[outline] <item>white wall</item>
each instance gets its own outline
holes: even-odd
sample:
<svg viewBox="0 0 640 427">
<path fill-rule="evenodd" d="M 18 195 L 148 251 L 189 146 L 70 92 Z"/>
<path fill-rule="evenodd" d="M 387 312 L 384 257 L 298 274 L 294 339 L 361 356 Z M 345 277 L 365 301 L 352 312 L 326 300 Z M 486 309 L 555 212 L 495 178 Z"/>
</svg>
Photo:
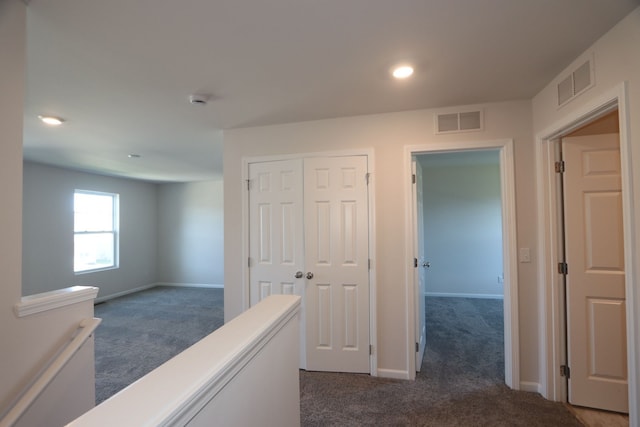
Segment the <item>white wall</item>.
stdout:
<svg viewBox="0 0 640 427">
<path fill-rule="evenodd" d="M 205 181 L 203 182 L 164 184 L 158 187 L 158 281 L 168 283 L 218 285 L 223 285 L 223 259 L 223 181 Z"/>
<path fill-rule="evenodd" d="M 241 176 L 242 157 L 364 148 L 373 148 L 375 157 L 375 211 L 377 252 L 374 258 L 377 283 L 378 366 L 380 370 L 408 372 L 409 357 L 413 357 L 413 338 L 407 336 L 405 270 L 406 262 L 404 228 L 405 216 L 404 147 L 408 145 L 513 138 L 515 147 L 517 237 L 519 245 L 535 248 L 536 236 L 535 198 L 530 100 L 484 105 L 485 129 L 481 132 L 441 135 L 434 135 L 432 110 L 425 110 L 354 117 L 225 131 L 224 136 L 225 312 L 226 321 L 236 316 L 243 310 L 243 284 L 241 275 L 247 261 L 241 257 L 243 241 L 241 212 L 244 183 Z M 538 382 L 537 338 L 538 334 L 537 305 L 530 302 L 537 300 L 536 271 L 532 264 L 521 264 L 518 272 L 520 307 L 520 351 L 521 381 Z"/>
<path fill-rule="evenodd" d="M 541 137 L 550 129 L 554 129 L 583 113 L 606 94 L 624 82 L 628 82 L 628 136 L 631 148 L 631 158 L 633 203 L 635 212 L 633 219 L 636 226 L 633 236 L 628 236 L 634 243 L 633 264 L 626 267 L 633 270 L 632 292 L 626 299 L 634 301 L 635 310 L 630 310 L 635 331 L 629 330 L 632 342 L 636 349 L 636 359 L 631 362 L 636 376 L 640 374 L 640 281 L 638 250 L 640 239 L 640 152 L 640 78 L 640 6 L 631 13 L 579 57 L 533 99 L 533 114 L 534 132 Z M 558 81 L 577 66 L 581 64 L 593 53 L 595 72 L 595 86 L 580 95 L 561 108 L 556 108 L 556 85 Z M 636 381 L 635 390 L 630 390 L 630 396 L 636 403 L 640 395 L 640 381 Z M 631 424 L 640 422 L 636 413 L 636 420 L 631 419 Z"/>
<path fill-rule="evenodd" d="M 100 287 L 99 298 L 155 283 L 157 275 L 157 189 L 156 184 L 74 171 L 28 162 L 24 162 L 23 237 L 23 294 L 28 295 L 78 285 L 89 285 Z M 73 194 L 76 189 L 116 193 L 120 194 L 119 268 L 91 273 L 73 274 Z"/>
<path fill-rule="evenodd" d="M 22 137 L 24 101 L 26 34 L 26 4 L 17 0 L 0 1 L 0 111 L 0 199 L 2 203 L 0 210 L 0 339 L 0 415 L 4 412 L 15 397 L 33 377 L 36 372 L 60 345 L 81 319 L 93 315 L 92 303 L 75 304 L 64 310 L 59 309 L 17 319 L 13 306 L 21 300 L 22 192 Z M 71 363 L 72 378 L 66 384 L 65 390 L 57 390 L 56 402 L 43 402 L 56 409 L 56 422 L 64 418 L 68 421 L 88 408 L 94 395 L 93 385 L 92 350 Z"/>
<path fill-rule="evenodd" d="M 425 258 L 432 265 L 426 272 L 426 293 L 432 295 L 492 297 L 503 297 L 503 286 L 497 279 L 503 275 L 502 252 L 502 233 L 500 171 L 498 151 L 487 153 L 474 152 L 451 154 L 434 154 L 417 156 L 422 165 L 423 189 Z"/>
</svg>

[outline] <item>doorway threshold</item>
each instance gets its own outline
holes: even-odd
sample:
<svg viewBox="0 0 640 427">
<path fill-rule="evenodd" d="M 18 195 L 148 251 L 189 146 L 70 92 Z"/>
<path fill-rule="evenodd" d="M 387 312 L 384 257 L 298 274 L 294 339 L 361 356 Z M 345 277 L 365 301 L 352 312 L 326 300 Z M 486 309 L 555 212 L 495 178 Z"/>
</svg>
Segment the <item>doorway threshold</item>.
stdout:
<svg viewBox="0 0 640 427">
<path fill-rule="evenodd" d="M 614 412 L 572 405 L 567 403 L 568 409 L 587 427 L 629 427 L 629 416 L 625 414 Z"/>
</svg>

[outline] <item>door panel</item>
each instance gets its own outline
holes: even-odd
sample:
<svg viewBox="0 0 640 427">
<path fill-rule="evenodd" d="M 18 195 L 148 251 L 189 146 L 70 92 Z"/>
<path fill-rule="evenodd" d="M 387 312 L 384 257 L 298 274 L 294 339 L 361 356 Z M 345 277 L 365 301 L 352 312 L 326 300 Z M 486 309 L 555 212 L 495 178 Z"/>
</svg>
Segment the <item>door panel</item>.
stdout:
<svg viewBox="0 0 640 427">
<path fill-rule="evenodd" d="M 347 372 L 369 372 L 369 285 L 368 262 L 368 208 L 366 174 L 367 170 L 367 159 L 362 155 L 348 157 L 310 158 L 304 160 L 305 187 L 304 192 L 305 214 L 305 255 L 307 271 L 313 273 L 313 278 L 307 280 L 307 317 L 306 333 L 307 370 Z"/>
<path fill-rule="evenodd" d="M 416 318 L 415 320 L 417 351 L 415 355 L 416 359 L 416 371 L 420 372 L 426 345 L 426 312 L 425 301 L 426 271 L 427 265 L 425 257 L 424 234 L 424 213 L 423 202 L 422 169 L 420 164 L 414 159 L 412 163 L 413 174 L 416 176 L 413 193 L 414 219 L 414 230 L 417 234 L 414 237 L 414 255 L 418 261 L 415 273 L 415 284 Z"/>
<path fill-rule="evenodd" d="M 303 251 L 302 190 L 302 162 L 297 160 L 262 163 L 253 163 L 249 165 L 250 193 L 250 223 L 249 227 L 250 243 L 250 304 L 254 305 L 265 297 L 275 294 L 294 294 L 304 296 L 304 279 L 295 279 L 295 273 L 304 269 Z"/>
<path fill-rule="evenodd" d="M 624 256 L 623 239 L 619 139 L 617 134 L 565 138 L 561 143 L 566 166 L 564 180 L 566 257 L 569 270 L 567 277 L 568 355 L 571 372 L 569 383 L 569 400 L 571 404 L 628 413 L 628 398 L 626 346 Z"/>
</svg>

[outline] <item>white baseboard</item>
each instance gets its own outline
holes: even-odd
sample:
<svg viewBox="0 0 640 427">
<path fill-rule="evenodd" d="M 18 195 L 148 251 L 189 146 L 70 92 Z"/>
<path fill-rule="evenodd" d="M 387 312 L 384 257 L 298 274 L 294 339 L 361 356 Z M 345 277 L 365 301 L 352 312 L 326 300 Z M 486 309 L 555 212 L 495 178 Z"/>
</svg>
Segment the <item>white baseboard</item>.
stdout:
<svg viewBox="0 0 640 427">
<path fill-rule="evenodd" d="M 540 384 L 536 382 L 521 381 L 520 384 L 520 390 L 522 391 L 540 393 Z"/>
<path fill-rule="evenodd" d="M 219 284 L 203 284 L 181 283 L 155 282 L 157 283 L 154 283 L 138 287 L 113 294 L 108 295 L 96 298 L 94 301 L 94 304 L 102 303 L 103 302 L 130 294 L 150 289 L 154 287 L 161 286 L 189 287 L 198 288 L 206 288 L 223 289 L 225 285 Z"/>
<path fill-rule="evenodd" d="M 395 379 L 399 379 L 408 380 L 409 376 L 408 371 L 404 370 L 381 369 L 377 369 L 377 375 L 378 377 Z"/>
<path fill-rule="evenodd" d="M 157 286 L 166 286 L 183 287 L 204 288 L 223 289 L 225 285 L 221 284 L 206 284 L 184 283 L 178 283 L 162 282 L 158 282 L 154 284 Z"/>
<path fill-rule="evenodd" d="M 119 292 L 96 298 L 94 304 L 100 303 L 112 299 L 127 295 L 133 293 L 138 292 L 152 288 L 158 285 L 154 283 Z"/>
<path fill-rule="evenodd" d="M 430 297 L 453 297 L 468 298 L 491 299 L 504 299 L 504 295 L 500 294 L 483 294 L 461 293 L 453 293 L 431 292 L 425 292 L 425 296 Z"/>
</svg>

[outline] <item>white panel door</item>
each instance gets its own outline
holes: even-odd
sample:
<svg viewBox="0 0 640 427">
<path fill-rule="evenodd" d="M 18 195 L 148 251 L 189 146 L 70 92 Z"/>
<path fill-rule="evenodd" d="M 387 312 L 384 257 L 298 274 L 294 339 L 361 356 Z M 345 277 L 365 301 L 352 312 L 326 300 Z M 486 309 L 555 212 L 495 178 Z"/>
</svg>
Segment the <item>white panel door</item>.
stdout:
<svg viewBox="0 0 640 427">
<path fill-rule="evenodd" d="M 250 185 L 249 200 L 250 290 L 250 305 L 254 305 L 267 296 L 274 294 L 292 294 L 304 296 L 304 278 L 296 278 L 296 272 L 304 270 L 303 209 L 302 188 L 302 160 L 295 160 L 254 163 L 249 164 L 249 180 Z"/>
<path fill-rule="evenodd" d="M 426 316 L 425 297 L 426 275 L 427 262 L 425 258 L 424 233 L 423 185 L 422 184 L 422 169 L 420 164 L 414 159 L 412 162 L 412 167 L 415 178 L 413 195 L 414 203 L 414 230 L 416 234 L 414 237 L 414 255 L 417 260 L 417 265 L 415 268 L 415 285 L 416 317 L 415 321 L 416 345 L 416 371 L 420 372 L 426 345 Z"/>
<path fill-rule="evenodd" d="M 309 158 L 304 160 L 305 249 L 306 272 L 310 273 L 306 286 L 306 349 L 308 370 L 369 373 L 370 369 L 369 356 L 369 317 L 368 222 L 367 161 L 365 156 Z"/>
<path fill-rule="evenodd" d="M 564 138 L 562 144 L 563 156 L 565 161 L 564 188 L 566 257 L 568 266 L 567 283 L 568 343 L 568 355 L 570 371 L 569 388 L 569 400 L 571 404 L 628 413 L 627 354 L 626 348 L 625 281 L 619 141 L 619 134 Z"/>
</svg>

